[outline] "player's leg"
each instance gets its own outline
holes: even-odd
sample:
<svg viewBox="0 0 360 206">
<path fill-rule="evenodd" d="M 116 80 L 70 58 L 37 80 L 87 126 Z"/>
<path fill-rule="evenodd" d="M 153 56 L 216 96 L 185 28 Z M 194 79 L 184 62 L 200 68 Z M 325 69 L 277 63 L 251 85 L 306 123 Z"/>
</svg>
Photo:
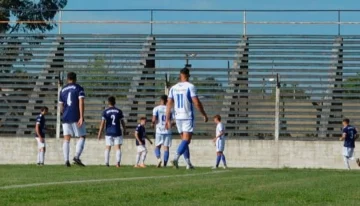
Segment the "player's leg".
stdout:
<svg viewBox="0 0 360 206">
<path fill-rule="evenodd" d="M 69 167 L 71 166 L 69 161 L 70 145 L 70 140 L 72 135 L 73 137 L 74 133 L 73 129 L 70 123 L 65 123 L 61 126 L 63 126 L 63 133 L 64 137 L 63 146 L 63 153 L 65 164 L 68 168 Z"/>
<path fill-rule="evenodd" d="M 188 144 L 186 151 L 184 153 L 184 159 L 187 165 L 187 167 L 185 168 L 190 169 L 194 169 L 194 167 L 191 162 L 190 159 L 190 151 L 189 146 Z M 190 142 L 189 143 L 190 145 Z"/>
<path fill-rule="evenodd" d="M 349 148 L 345 147 L 343 147 L 343 157 L 346 169 L 350 169 L 349 158 Z"/>
<path fill-rule="evenodd" d="M 37 143 L 37 152 L 38 150 L 37 156 L 37 160 L 36 164 L 39 165 L 40 165 L 40 160 L 41 150 L 40 139 L 39 138 L 35 138 L 35 139 Z"/>
<path fill-rule="evenodd" d="M 75 156 L 73 159 L 75 163 L 81 166 L 85 166 L 80 159 L 80 157 L 84 149 L 85 142 L 86 138 L 86 128 L 85 123 L 84 121 L 81 127 L 77 127 L 77 124 L 75 123 L 72 124 L 73 128 L 75 132 L 75 136 L 79 138 L 76 145 L 76 149 Z"/>
<path fill-rule="evenodd" d="M 115 146 L 116 150 L 116 167 L 120 167 L 121 161 L 121 157 L 122 155 L 121 150 L 121 146 L 123 142 L 123 138 L 121 135 L 120 137 L 116 137 L 114 141 Z"/>
<path fill-rule="evenodd" d="M 147 150 L 145 146 L 142 147 L 144 148 L 141 155 L 141 160 L 142 164 L 140 164 L 140 167 L 145 168 L 146 167 L 145 162 L 147 154 Z"/>
<path fill-rule="evenodd" d="M 140 163 L 141 153 L 142 155 L 142 148 L 140 144 L 138 147 L 137 145 L 137 149 L 136 162 L 134 167 L 138 168 Z"/>
<path fill-rule="evenodd" d="M 221 153 L 221 159 L 223 164 L 223 168 L 226 169 L 227 167 L 226 159 L 224 154 L 225 144 L 225 140 L 226 139 L 223 138 L 219 139 L 219 144 L 218 151 L 222 152 Z"/>
<path fill-rule="evenodd" d="M 163 143 L 163 135 L 161 134 L 157 134 L 156 132 L 155 139 L 155 155 L 158 161 L 157 166 L 158 168 L 161 167 L 162 162 L 161 159 L 161 146 Z"/>
<path fill-rule="evenodd" d="M 166 134 L 168 135 L 164 135 L 164 139 L 165 137 L 163 146 L 164 154 L 164 167 L 166 167 L 169 159 L 169 148 L 171 147 L 172 139 L 171 134 Z"/>
<path fill-rule="evenodd" d="M 108 168 L 110 166 L 109 163 L 111 148 L 111 146 L 114 146 L 114 140 L 112 136 L 105 136 L 105 143 L 106 145 L 104 154 L 105 160 L 105 164 Z"/>
</svg>

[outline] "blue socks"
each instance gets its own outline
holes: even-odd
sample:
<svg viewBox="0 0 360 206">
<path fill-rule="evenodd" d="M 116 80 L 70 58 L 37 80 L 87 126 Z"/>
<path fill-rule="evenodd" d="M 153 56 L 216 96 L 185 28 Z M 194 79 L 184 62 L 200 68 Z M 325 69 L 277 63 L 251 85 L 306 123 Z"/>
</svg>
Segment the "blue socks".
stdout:
<svg viewBox="0 0 360 206">
<path fill-rule="evenodd" d="M 157 158 L 158 159 L 162 158 L 161 157 L 161 152 L 159 147 L 156 147 L 155 150 L 155 155 Z"/>
<path fill-rule="evenodd" d="M 217 155 L 216 163 L 216 167 L 218 167 L 221 159 L 222 157 L 222 155 Z"/>
<path fill-rule="evenodd" d="M 184 154 L 185 152 L 189 150 L 189 146 L 188 148 L 189 142 L 185 140 L 182 140 L 177 150 L 177 155 L 180 156 Z"/>
<path fill-rule="evenodd" d="M 184 158 L 186 159 L 190 159 L 190 154 L 189 145 L 187 145 L 187 147 L 184 153 Z"/>
<path fill-rule="evenodd" d="M 225 155 L 223 153 L 221 156 L 222 161 L 225 167 L 227 165 Z M 219 157 L 219 156 L 218 155 L 218 157 Z"/>
<path fill-rule="evenodd" d="M 164 165 L 166 168 L 167 164 L 167 163 L 169 159 L 169 151 L 167 150 L 168 151 L 164 151 Z"/>
</svg>

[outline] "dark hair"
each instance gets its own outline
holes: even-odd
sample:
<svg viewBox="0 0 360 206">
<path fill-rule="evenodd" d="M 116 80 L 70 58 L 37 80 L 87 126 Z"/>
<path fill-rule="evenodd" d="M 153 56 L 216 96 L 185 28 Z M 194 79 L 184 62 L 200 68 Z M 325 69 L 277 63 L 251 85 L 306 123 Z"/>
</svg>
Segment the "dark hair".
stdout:
<svg viewBox="0 0 360 206">
<path fill-rule="evenodd" d="M 212 118 L 219 120 L 217 121 L 221 121 L 221 116 L 219 115 L 216 115 Z"/>
<path fill-rule="evenodd" d="M 186 67 L 184 67 L 184 68 L 180 70 L 180 74 L 183 74 L 187 76 L 188 78 L 190 75 L 190 70 Z"/>
<path fill-rule="evenodd" d="M 41 112 L 48 111 L 48 107 L 45 106 L 41 108 Z"/>
<path fill-rule="evenodd" d="M 140 118 L 140 121 L 145 120 L 147 120 L 146 117 L 144 117 L 144 116 Z"/>
<path fill-rule="evenodd" d="M 165 103 L 163 104 L 167 104 L 168 95 L 167 97 L 167 95 L 163 95 L 159 98 Z"/>
<path fill-rule="evenodd" d="M 350 120 L 347 118 L 343 119 L 343 123 L 344 122 L 348 124 L 350 123 Z"/>
<path fill-rule="evenodd" d="M 72 81 L 76 81 L 77 79 L 77 77 L 76 73 L 72 72 L 69 72 L 67 75 L 67 79 Z"/>
<path fill-rule="evenodd" d="M 109 98 L 108 96 L 108 103 L 113 106 L 116 104 L 116 100 L 114 96 L 110 96 Z"/>
</svg>

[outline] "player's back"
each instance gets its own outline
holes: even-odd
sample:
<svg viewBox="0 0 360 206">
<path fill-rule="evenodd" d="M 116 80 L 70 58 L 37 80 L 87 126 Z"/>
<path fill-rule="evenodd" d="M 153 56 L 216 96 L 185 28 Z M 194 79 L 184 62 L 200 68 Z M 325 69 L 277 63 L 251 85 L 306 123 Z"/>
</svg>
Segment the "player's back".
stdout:
<svg viewBox="0 0 360 206">
<path fill-rule="evenodd" d="M 194 85 L 188 82 L 179 82 L 171 88 L 169 94 L 169 98 L 173 99 L 174 103 L 175 113 L 175 118 L 178 120 L 194 119 L 194 111 L 192 98 L 196 96 L 196 90 Z"/>
<path fill-rule="evenodd" d="M 84 98 L 85 95 L 84 90 L 80 85 L 76 84 L 68 84 L 62 88 L 60 95 L 60 102 L 62 102 L 64 106 L 62 121 L 65 123 L 73 123 L 78 121 L 80 117 L 79 104 L 79 98 Z"/>
<path fill-rule="evenodd" d="M 39 114 L 36 118 L 36 124 L 40 125 L 39 126 L 40 133 L 43 138 L 45 135 L 45 131 L 46 123 L 45 116 L 41 114 Z M 35 136 L 37 136 L 36 131 L 35 132 Z"/>
<path fill-rule="evenodd" d="M 356 128 L 350 125 L 346 126 L 343 130 L 343 133 L 347 134 L 346 135 L 344 143 L 344 147 L 348 147 L 353 148 L 355 147 L 355 137 L 357 133 L 357 132 Z"/>
<path fill-rule="evenodd" d="M 171 130 L 167 130 L 165 127 L 166 123 L 166 105 L 158 105 L 160 106 L 156 106 L 153 111 L 153 115 L 156 116 L 157 121 L 156 128 L 156 133 L 163 134 L 170 134 L 171 132 Z M 172 118 L 173 116 L 173 112 L 172 110 L 170 117 Z"/>
<path fill-rule="evenodd" d="M 216 135 L 217 137 L 220 133 L 225 131 L 225 130 L 224 126 L 222 122 L 219 122 L 216 127 Z M 225 139 L 225 134 L 224 134 L 220 136 L 221 139 Z"/>
<path fill-rule="evenodd" d="M 123 118 L 123 114 L 121 110 L 115 107 L 110 107 L 103 112 L 103 119 L 106 120 L 106 135 L 111 136 L 121 136 L 122 134 L 121 125 L 121 121 Z"/>
</svg>

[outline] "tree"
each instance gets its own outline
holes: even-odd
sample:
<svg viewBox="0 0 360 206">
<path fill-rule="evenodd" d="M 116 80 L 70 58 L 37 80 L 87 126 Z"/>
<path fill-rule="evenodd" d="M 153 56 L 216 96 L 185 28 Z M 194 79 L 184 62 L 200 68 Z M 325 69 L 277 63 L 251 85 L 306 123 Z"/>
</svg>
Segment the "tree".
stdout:
<svg viewBox="0 0 360 206">
<path fill-rule="evenodd" d="M 351 96 L 344 97 L 344 99 L 360 99 L 359 93 L 360 95 L 360 89 L 359 90 L 355 90 L 359 88 L 360 88 L 360 72 L 355 75 L 357 76 L 351 77 L 345 80 L 343 87 L 344 89 L 344 93 L 347 95 L 351 95 L 349 94 L 353 95 Z M 349 89 L 351 90 L 348 90 Z"/>
<path fill-rule="evenodd" d="M 53 20 L 58 11 L 66 6 L 68 0 L 40 0 L 36 1 L 30 0 L 1 0 L 0 15 L 0 20 L 7 21 L 14 19 L 17 23 L 4 23 L 0 24 L 0 34 L 4 34 L 37 32 L 44 33 L 47 31 L 51 31 L 56 25 L 55 23 L 44 22 Z M 0 37 L 0 46 L 5 46 L 0 49 L 0 54 L 3 58 L 0 59 L 0 67 L 6 67 L 6 69 L 1 69 L 1 73 L 10 73 L 12 65 L 19 59 L 22 61 L 30 61 L 32 56 L 32 52 L 20 46 L 26 41 L 26 38 L 41 40 L 45 38 L 40 35 L 35 35 L 30 37 L 8 36 Z M 43 21 L 38 23 L 22 23 L 19 21 Z M 30 44 L 40 44 L 40 41 L 29 43 Z"/>
</svg>

